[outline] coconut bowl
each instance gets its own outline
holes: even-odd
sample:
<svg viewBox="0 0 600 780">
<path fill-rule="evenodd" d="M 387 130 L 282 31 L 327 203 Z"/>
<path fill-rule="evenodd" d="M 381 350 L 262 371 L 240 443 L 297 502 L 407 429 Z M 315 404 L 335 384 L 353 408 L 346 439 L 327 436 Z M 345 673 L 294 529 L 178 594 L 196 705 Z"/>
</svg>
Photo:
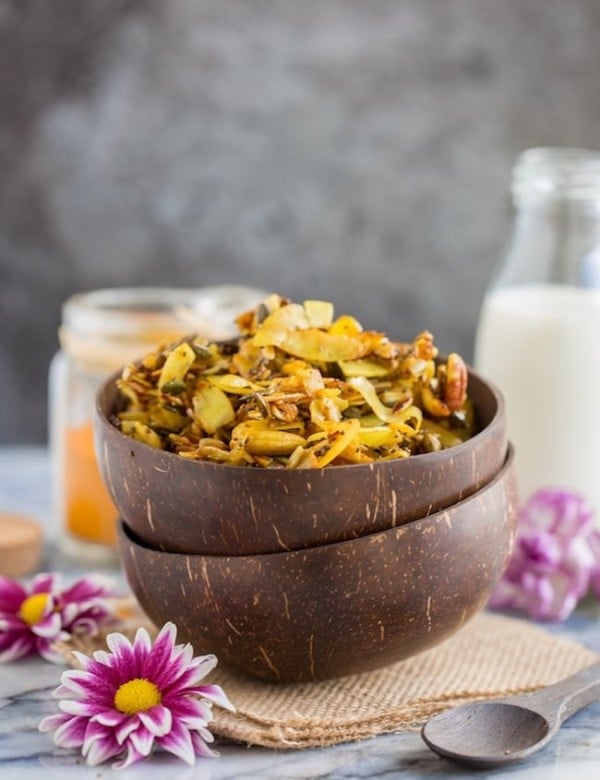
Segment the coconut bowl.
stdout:
<svg viewBox="0 0 600 780">
<path fill-rule="evenodd" d="M 505 568 L 516 530 L 516 493 L 512 451 L 510 447 L 503 467 L 490 483 L 468 498 L 427 517 L 359 538 L 303 550 L 246 556 L 214 556 L 166 552 L 143 544 L 123 522 L 119 532 L 120 555 L 125 575 L 143 610 L 157 626 L 169 620 L 176 623 L 181 640 L 191 642 L 198 653 L 214 652 L 222 661 L 257 677 L 274 682 L 305 681 L 340 676 L 371 670 L 422 652 L 455 633 L 483 607 Z"/>
<path fill-rule="evenodd" d="M 139 540 L 162 551 L 219 555 L 244 555 L 296 550 L 355 538 L 398 526 L 441 510 L 478 491 L 496 475 L 505 460 L 507 444 L 505 406 L 499 390 L 471 370 L 468 387 L 481 429 L 474 437 L 450 449 L 368 464 L 329 466 L 322 469 L 266 469 L 187 460 L 174 453 L 158 450 L 124 435 L 110 420 L 122 404 L 114 375 L 98 390 L 94 421 L 98 460 L 104 480 L 123 519 Z"/>
</svg>

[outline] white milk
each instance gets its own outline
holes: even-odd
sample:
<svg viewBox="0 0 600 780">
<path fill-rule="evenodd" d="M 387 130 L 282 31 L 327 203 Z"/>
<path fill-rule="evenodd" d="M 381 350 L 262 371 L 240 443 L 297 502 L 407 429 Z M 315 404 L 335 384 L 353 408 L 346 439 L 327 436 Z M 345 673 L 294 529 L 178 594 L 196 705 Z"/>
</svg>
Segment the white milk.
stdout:
<svg viewBox="0 0 600 780">
<path fill-rule="evenodd" d="M 509 437 L 516 447 L 516 463 L 521 498 L 524 502 L 532 492 L 542 487 L 562 487 L 578 491 L 588 499 L 596 511 L 596 524 L 600 527 L 600 291 L 559 285 L 532 285 L 500 289 L 489 293 L 482 308 L 475 353 L 475 363 L 481 374 L 495 382 L 503 392 L 506 400 Z"/>
</svg>

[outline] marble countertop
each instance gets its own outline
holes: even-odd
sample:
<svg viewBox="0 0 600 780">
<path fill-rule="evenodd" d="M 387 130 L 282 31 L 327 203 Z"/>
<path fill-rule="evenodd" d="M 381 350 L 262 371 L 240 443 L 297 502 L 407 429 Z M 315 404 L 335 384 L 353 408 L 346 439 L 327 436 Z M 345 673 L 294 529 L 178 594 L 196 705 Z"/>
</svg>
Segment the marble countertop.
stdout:
<svg viewBox="0 0 600 780">
<path fill-rule="evenodd" d="M 217 746 L 222 756 L 216 759 L 198 759 L 193 768 L 163 753 L 121 772 L 116 776 L 149 780 L 196 778 L 200 780 L 237 780 L 263 778 L 267 780 L 327 778 L 345 780 L 352 778 L 391 779 L 488 777 L 538 780 L 542 777 L 558 780 L 596 780 L 600 772 L 600 702 L 571 717 L 548 747 L 527 761 L 502 770 L 473 772 L 451 765 L 428 750 L 417 732 L 404 732 L 322 749 L 280 751 L 222 743 Z M 0 780 L 84 777 L 99 779 L 116 775 L 109 765 L 86 767 L 79 755 L 55 747 L 50 735 L 41 733 L 36 729 L 41 718 L 56 711 L 56 700 L 51 698 L 51 692 L 57 686 L 61 668 L 37 659 L 29 659 L 0 666 Z M 82 563 L 73 560 L 58 551 L 52 542 L 55 532 L 50 521 L 48 456 L 44 448 L 0 448 L 0 511 L 24 512 L 36 517 L 49 531 L 43 568 L 63 571 L 76 577 L 83 573 Z M 548 626 L 548 630 L 565 635 L 600 652 L 600 610 L 594 605 L 587 605 L 562 626 Z M 116 565 L 112 575 L 120 577 Z"/>
</svg>

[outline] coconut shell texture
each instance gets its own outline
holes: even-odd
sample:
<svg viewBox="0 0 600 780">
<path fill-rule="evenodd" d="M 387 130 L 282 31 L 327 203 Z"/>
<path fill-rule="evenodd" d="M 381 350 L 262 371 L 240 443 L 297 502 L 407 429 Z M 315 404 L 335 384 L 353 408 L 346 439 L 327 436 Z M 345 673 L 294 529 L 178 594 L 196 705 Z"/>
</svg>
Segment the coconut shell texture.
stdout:
<svg viewBox="0 0 600 780">
<path fill-rule="evenodd" d="M 267 469 L 229 466 L 212 462 L 187 460 L 175 454 L 152 448 L 123 434 L 109 420 L 120 404 L 114 375 L 99 390 L 95 412 L 95 431 L 98 460 L 105 483 L 122 517 L 140 540 L 162 551 L 219 555 L 243 555 L 295 550 L 351 539 L 395 527 L 446 508 L 479 490 L 495 476 L 505 460 L 507 440 L 504 400 L 497 389 L 473 372 L 469 373 L 469 389 L 481 430 L 469 440 L 450 449 L 393 460 L 318 469 Z"/>
<path fill-rule="evenodd" d="M 483 607 L 505 567 L 516 534 L 517 496 L 511 448 L 504 465 L 492 482 L 468 498 L 430 516 L 363 537 L 308 549 L 262 555 L 232 556 L 189 555 L 165 552 L 142 545 L 124 523 L 119 531 L 120 554 L 126 577 L 143 609 L 155 624 L 175 621 L 181 640 L 192 642 L 197 653 L 215 652 L 219 659 L 257 677 L 274 682 L 306 681 L 346 675 L 371 670 L 403 659 L 434 646 L 457 631 Z"/>
</svg>

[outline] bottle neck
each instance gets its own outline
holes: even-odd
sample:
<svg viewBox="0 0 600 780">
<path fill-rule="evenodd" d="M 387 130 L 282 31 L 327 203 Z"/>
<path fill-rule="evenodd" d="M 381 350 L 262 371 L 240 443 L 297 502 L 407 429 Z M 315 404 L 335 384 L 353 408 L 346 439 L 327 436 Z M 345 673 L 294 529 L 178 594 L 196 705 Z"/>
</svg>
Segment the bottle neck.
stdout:
<svg viewBox="0 0 600 780">
<path fill-rule="evenodd" d="M 571 207 L 594 212 L 600 208 L 600 151 L 566 148 L 540 148 L 528 150 L 521 154 L 514 168 L 512 178 L 512 194 L 517 209 L 536 206 L 551 208 L 569 203 Z"/>
<path fill-rule="evenodd" d="M 505 260 L 495 281 L 495 287 L 523 284 L 543 284 L 576 286 L 582 288 L 600 288 L 600 153 L 571 149 L 534 149 L 526 152 L 520 157 L 514 170 L 512 189 L 516 213 L 513 233 L 505 256 Z"/>
</svg>

